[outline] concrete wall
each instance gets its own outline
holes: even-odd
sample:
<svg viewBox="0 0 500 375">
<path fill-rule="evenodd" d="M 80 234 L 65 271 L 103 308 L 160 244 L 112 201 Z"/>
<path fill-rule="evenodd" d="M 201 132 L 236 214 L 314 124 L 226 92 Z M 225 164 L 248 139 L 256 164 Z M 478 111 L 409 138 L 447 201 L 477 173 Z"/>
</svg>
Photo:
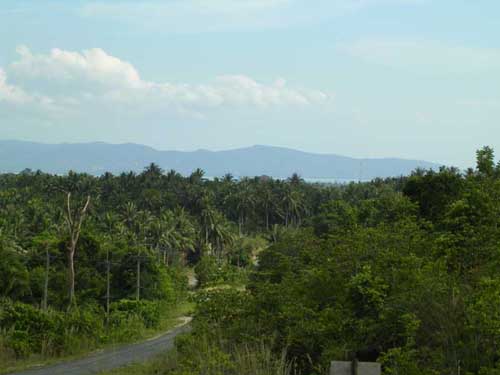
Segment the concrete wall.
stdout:
<svg viewBox="0 0 500 375">
<path fill-rule="evenodd" d="M 365 362 L 358 362 L 358 368 L 357 375 L 381 375 L 381 366 L 379 363 Z M 331 364 L 330 375 L 352 375 L 352 363 L 344 361 L 333 361 Z"/>
</svg>

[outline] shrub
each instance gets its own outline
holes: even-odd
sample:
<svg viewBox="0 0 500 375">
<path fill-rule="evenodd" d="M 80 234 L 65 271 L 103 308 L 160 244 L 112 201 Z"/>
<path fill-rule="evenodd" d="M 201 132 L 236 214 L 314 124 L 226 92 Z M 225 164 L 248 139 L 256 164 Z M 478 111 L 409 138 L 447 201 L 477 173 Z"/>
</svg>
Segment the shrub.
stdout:
<svg viewBox="0 0 500 375">
<path fill-rule="evenodd" d="M 235 266 L 225 263 L 220 264 L 213 256 L 204 256 L 195 267 L 195 271 L 199 286 L 203 287 L 221 284 L 243 284 L 247 275 L 246 271 Z"/>
<path fill-rule="evenodd" d="M 138 317 L 143 323 L 145 327 L 149 328 L 156 327 L 160 322 L 161 316 L 160 303 L 151 301 L 143 300 L 138 301 L 134 300 L 122 300 L 112 304 L 110 318 L 112 324 L 116 327 L 120 327 L 132 317 Z"/>
<path fill-rule="evenodd" d="M 173 286 L 173 291 L 175 299 L 175 302 L 178 302 L 186 297 L 188 289 L 188 277 L 185 271 L 182 267 L 175 266 L 173 267 L 168 267 L 167 272 Z"/>
<path fill-rule="evenodd" d="M 203 256 L 194 268 L 198 282 L 198 286 L 205 286 L 212 282 L 216 276 L 218 266 L 216 261 L 214 257 L 208 256 Z"/>
<path fill-rule="evenodd" d="M 89 306 L 79 309 L 73 309 L 66 313 L 50 310 L 44 311 L 30 305 L 18 302 L 11 302 L 5 299 L 0 305 L 0 326 L 5 331 L 4 346 L 15 352 L 17 357 L 26 357 L 32 354 L 50 355 L 71 354 L 78 352 L 82 349 L 94 346 L 101 340 L 104 330 L 102 310 L 96 306 Z"/>
<path fill-rule="evenodd" d="M 48 348 L 46 343 L 56 341 L 55 338 L 60 331 L 60 327 L 62 320 L 61 314 L 52 311 L 46 312 L 29 305 L 18 302 L 13 303 L 5 299 L 0 305 L 0 327 L 7 331 L 6 340 L 7 346 L 14 350 L 16 356 L 21 357 L 25 356 L 32 352 L 41 353 Z"/>
<path fill-rule="evenodd" d="M 207 290 L 199 292 L 196 297 L 197 301 L 196 318 L 201 319 L 209 323 L 220 323 L 226 325 L 241 321 L 244 316 L 248 313 L 248 307 L 252 297 L 247 292 L 229 288 L 225 288 L 223 289 L 219 289 Z"/>
</svg>

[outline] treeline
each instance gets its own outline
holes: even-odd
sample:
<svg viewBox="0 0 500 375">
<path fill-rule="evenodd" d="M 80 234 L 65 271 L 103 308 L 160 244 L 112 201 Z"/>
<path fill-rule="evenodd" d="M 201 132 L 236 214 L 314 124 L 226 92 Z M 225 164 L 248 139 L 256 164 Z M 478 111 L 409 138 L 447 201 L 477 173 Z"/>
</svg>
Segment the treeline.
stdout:
<svg viewBox="0 0 500 375">
<path fill-rule="evenodd" d="M 261 372 L 267 374 L 327 374 L 330 361 L 356 359 L 382 362 L 384 374 L 415 375 L 500 374 L 500 201 L 500 165 L 495 165 L 493 150 L 485 148 L 477 152 L 477 167 L 464 172 L 451 168 L 443 168 L 439 171 L 417 171 L 397 185 L 390 183 L 380 190 L 375 183 L 363 184 L 365 191 L 377 191 L 377 194 L 357 195 L 354 199 L 341 195 L 321 204 L 300 229 L 289 230 L 261 254 L 246 290 L 222 289 L 204 292 L 200 297 L 193 334 L 182 341 L 178 348 L 177 369 L 167 373 L 239 374 L 248 359 L 240 353 L 253 353 L 252 360 L 275 369 Z M 285 352 L 286 363 L 279 362 Z M 214 343 L 208 350 L 205 342 Z M 274 355 L 266 356 L 268 348 Z"/>
<path fill-rule="evenodd" d="M 141 173 L 105 174 L 99 177 L 71 172 L 61 177 L 27 169 L 20 174 L 0 174 L 0 299 L 0 358 L 28 357 L 34 353 L 49 356 L 75 353 L 75 344 L 90 341 L 89 348 L 109 341 L 111 336 L 135 337 L 128 327 L 136 327 L 129 319 L 141 320 L 144 327 L 154 327 L 160 319 L 146 318 L 167 304 L 172 307 L 186 296 L 187 282 L 184 264 L 196 265 L 199 283 L 204 286 L 221 281 L 234 282 L 246 274 L 237 270 L 251 264 L 256 251 L 282 236 L 286 230 L 299 227 L 326 202 L 337 196 L 356 201 L 357 196 L 371 196 L 398 184 L 400 180 L 376 182 L 370 185 L 357 184 L 333 186 L 307 184 L 296 175 L 286 180 L 276 180 L 266 177 L 237 180 L 229 175 L 211 180 L 205 179 L 200 169 L 185 177 L 173 171 L 166 173 L 153 163 Z"/>
<path fill-rule="evenodd" d="M 477 151 L 477 167 L 463 172 L 453 168 L 442 168 L 438 171 L 415 171 L 412 176 L 343 185 L 308 184 L 295 175 L 284 181 L 264 177 L 236 180 L 230 176 L 207 180 L 200 169 L 186 178 L 172 171 L 165 173 L 153 164 L 139 174 L 105 175 L 98 177 L 72 173 L 59 177 L 29 170 L 16 175 L 0 175 L 0 292 L 4 300 L 0 313 L 0 345 L 18 354 L 43 351 L 49 341 L 67 347 L 73 332 L 91 335 L 75 322 L 98 318 L 99 335 L 122 330 L 130 319 L 154 326 L 158 302 L 174 303 L 183 296 L 187 284 L 182 264 L 194 264 L 201 285 L 229 284 L 240 277 L 239 269 L 248 279 L 246 287 L 214 287 L 198 292 L 193 333 L 179 340 L 175 360 L 158 371 L 171 374 L 327 374 L 330 360 L 355 358 L 382 362 L 385 374 L 469 374 L 492 375 L 500 373 L 500 275 L 500 165 L 495 164 L 492 148 Z M 39 326 L 48 319 L 60 334 L 54 338 L 42 336 Z M 71 279 L 76 287 L 71 298 Z"/>
<path fill-rule="evenodd" d="M 165 173 L 152 163 L 142 174 L 124 173 L 118 176 L 106 174 L 101 177 L 72 173 L 61 177 L 27 170 L 19 174 L 0 174 L 0 249 L 3 259 L 9 258 L 9 262 L 1 262 L 3 287 L 0 295 L 36 305 L 62 308 L 72 300 L 72 285 L 65 289 L 64 283 L 75 283 L 76 300 L 81 303 L 88 299 L 101 301 L 107 281 L 103 280 L 111 266 L 113 294 L 115 298 L 147 298 L 166 294 L 160 289 L 163 269 L 160 265 L 195 263 L 204 253 L 240 265 L 248 264 L 251 250 L 240 240 L 244 234 L 264 233 L 269 237 L 278 236 L 282 228 L 295 228 L 317 213 L 323 204 L 333 199 L 355 201 L 362 197 L 375 196 L 400 185 L 402 180 L 376 181 L 370 184 L 353 184 L 342 186 L 329 186 L 305 183 L 296 174 L 286 181 L 262 177 L 237 181 L 229 175 L 211 180 L 203 179 L 203 171 L 197 170 L 188 178 L 172 171 Z M 50 280 L 45 287 L 47 270 Z"/>
</svg>

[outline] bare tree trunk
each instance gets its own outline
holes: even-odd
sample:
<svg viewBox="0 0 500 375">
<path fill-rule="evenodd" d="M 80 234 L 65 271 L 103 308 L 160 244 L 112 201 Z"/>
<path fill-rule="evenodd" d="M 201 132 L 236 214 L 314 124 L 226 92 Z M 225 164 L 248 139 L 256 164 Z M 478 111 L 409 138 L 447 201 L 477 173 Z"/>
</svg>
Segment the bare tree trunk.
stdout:
<svg viewBox="0 0 500 375">
<path fill-rule="evenodd" d="M 68 250 L 68 280 L 69 286 L 68 284 L 69 290 L 69 305 L 71 306 L 74 304 L 75 300 L 75 275 L 74 260 L 74 256 L 76 248 L 76 245 L 72 240 Z"/>
<path fill-rule="evenodd" d="M 75 275 L 74 258 L 81 230 L 82 224 L 90 203 L 90 196 L 88 196 L 86 202 L 80 211 L 79 214 L 74 216 L 71 209 L 71 192 L 66 192 L 66 221 L 68 229 L 68 233 L 70 237 L 70 241 L 67 249 L 68 261 L 68 273 L 69 305 L 69 309 L 75 302 Z"/>
</svg>

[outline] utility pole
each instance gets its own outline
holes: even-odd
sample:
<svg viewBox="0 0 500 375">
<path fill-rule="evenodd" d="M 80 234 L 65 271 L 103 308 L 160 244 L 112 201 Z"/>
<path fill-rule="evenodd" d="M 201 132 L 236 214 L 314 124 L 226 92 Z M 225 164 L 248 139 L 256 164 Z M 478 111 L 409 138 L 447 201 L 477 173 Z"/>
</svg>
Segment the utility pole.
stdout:
<svg viewBox="0 0 500 375">
<path fill-rule="evenodd" d="M 110 265 L 109 252 L 109 248 L 107 249 L 106 264 L 107 279 L 106 300 L 106 323 L 109 328 L 110 305 Z"/>
<path fill-rule="evenodd" d="M 359 369 L 358 360 L 355 358 L 354 358 L 351 364 L 351 375 L 358 375 L 358 367 Z"/>
<path fill-rule="evenodd" d="M 48 287 L 49 281 L 50 261 L 49 246 L 47 242 L 45 245 L 46 258 L 44 287 L 42 303 L 42 310 L 45 311 L 47 310 L 48 298 Z"/>
<path fill-rule="evenodd" d="M 140 283 L 141 275 L 141 265 L 140 256 L 140 252 L 139 250 L 137 258 L 137 262 L 136 267 L 137 267 L 136 274 L 137 278 L 136 283 L 136 300 L 139 301 L 140 299 L 140 295 L 141 281 Z"/>
</svg>

